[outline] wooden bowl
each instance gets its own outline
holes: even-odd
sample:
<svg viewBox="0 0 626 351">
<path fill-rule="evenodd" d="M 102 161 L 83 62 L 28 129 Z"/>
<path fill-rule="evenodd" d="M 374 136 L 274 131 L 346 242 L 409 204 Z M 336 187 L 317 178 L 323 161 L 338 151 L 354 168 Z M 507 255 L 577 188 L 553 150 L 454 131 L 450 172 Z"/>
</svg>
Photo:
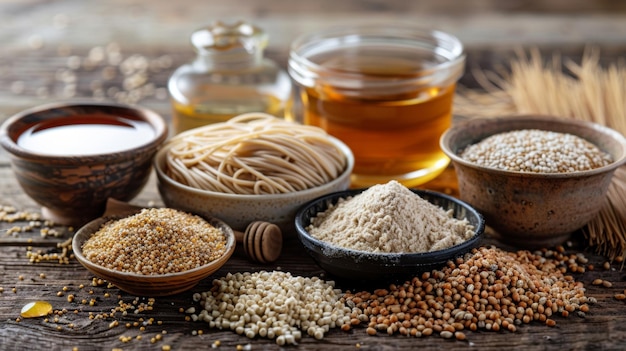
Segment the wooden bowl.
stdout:
<svg viewBox="0 0 626 351">
<path fill-rule="evenodd" d="M 146 275 L 123 272 L 98 265 L 88 260 L 82 253 L 82 246 L 104 223 L 114 218 L 110 217 L 101 217 L 86 224 L 77 231 L 73 239 L 72 248 L 76 259 L 87 269 L 96 276 L 105 280 L 122 290 L 133 295 L 150 297 L 165 296 L 176 294 L 192 288 L 203 279 L 211 275 L 221 268 L 233 254 L 236 244 L 234 233 L 228 225 L 219 219 L 211 218 L 205 218 L 210 224 L 222 231 L 226 238 L 226 250 L 223 256 L 203 266 L 182 272 L 163 274 Z"/>
<path fill-rule="evenodd" d="M 475 247 L 479 245 L 484 229 L 484 221 L 480 213 L 467 204 L 453 197 L 433 191 L 412 189 L 411 191 L 428 201 L 446 210 L 452 210 L 455 218 L 468 220 L 470 224 L 474 226 L 475 235 L 466 241 L 447 249 L 420 253 L 376 253 L 360 251 L 343 248 L 315 238 L 306 229 L 311 223 L 311 218 L 324 211 L 332 204 L 336 204 L 340 199 L 355 196 L 366 189 L 352 189 L 325 195 L 306 204 L 298 211 L 295 221 L 298 237 L 308 254 L 315 260 L 318 265 L 332 275 L 345 280 L 356 282 L 387 281 L 409 279 L 417 274 L 434 269 L 440 269 L 450 260 L 465 254 Z"/>
<path fill-rule="evenodd" d="M 16 179 L 26 194 L 43 207 L 43 216 L 58 223 L 78 227 L 103 214 L 107 198 L 115 198 L 122 201 L 130 200 L 138 194 L 147 182 L 151 173 L 152 159 L 158 148 L 168 135 L 168 128 L 164 119 L 154 112 L 142 107 L 112 103 L 88 102 L 64 102 L 44 105 L 23 111 L 7 119 L 0 128 L 0 144 L 8 152 Z M 146 132 L 138 142 L 134 135 L 131 140 L 136 141 L 122 147 L 119 139 L 111 138 L 110 143 L 117 147 L 112 151 L 101 152 L 93 151 L 87 152 L 88 147 L 96 144 L 93 139 L 76 137 L 73 141 L 82 146 L 72 148 L 71 153 L 63 150 L 53 154 L 47 149 L 29 149 L 18 142 L 21 136 L 33 131 L 32 134 L 59 126 L 82 127 L 89 125 L 93 126 L 120 125 L 121 121 L 132 130 L 136 124 L 148 125 L 140 129 Z M 56 145 L 67 144 L 68 140 L 53 140 Z M 107 140 L 102 140 L 103 144 L 108 145 Z"/>
<path fill-rule="evenodd" d="M 458 179 L 460 198 L 473 206 L 484 215 L 487 224 L 497 232 L 503 241 L 522 248 L 532 249 L 557 245 L 565 241 L 571 233 L 582 227 L 596 215 L 605 202 L 607 190 L 615 170 L 626 162 L 626 139 L 619 133 L 611 129 L 594 123 L 548 116 L 527 115 L 482 119 L 472 119 L 456 124 L 444 133 L 440 141 L 441 148 L 450 157 Z M 520 129 L 536 129 L 576 135 L 592 143 L 612 156 L 614 162 L 606 166 L 586 171 L 562 173 L 534 173 L 509 171 L 481 166 L 464 159 L 458 155 L 470 144 L 474 144 L 491 135 Z"/>
</svg>

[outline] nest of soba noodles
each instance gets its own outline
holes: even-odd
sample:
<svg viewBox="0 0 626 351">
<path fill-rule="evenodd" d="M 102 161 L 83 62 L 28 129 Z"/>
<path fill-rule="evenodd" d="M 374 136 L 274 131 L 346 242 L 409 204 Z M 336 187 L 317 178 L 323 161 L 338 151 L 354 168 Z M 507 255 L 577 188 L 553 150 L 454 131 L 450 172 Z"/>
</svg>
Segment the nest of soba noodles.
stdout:
<svg viewBox="0 0 626 351">
<path fill-rule="evenodd" d="M 234 117 L 226 122 L 213 124 L 186 131 L 175 136 L 168 142 L 170 148 L 166 158 L 166 174 L 180 183 L 199 189 L 224 193 L 241 194 L 273 194 L 293 192 L 313 188 L 327 183 L 335 179 L 344 172 L 347 166 L 346 155 L 326 132 L 319 127 L 307 126 L 275 117 L 264 113 L 249 113 Z"/>
</svg>

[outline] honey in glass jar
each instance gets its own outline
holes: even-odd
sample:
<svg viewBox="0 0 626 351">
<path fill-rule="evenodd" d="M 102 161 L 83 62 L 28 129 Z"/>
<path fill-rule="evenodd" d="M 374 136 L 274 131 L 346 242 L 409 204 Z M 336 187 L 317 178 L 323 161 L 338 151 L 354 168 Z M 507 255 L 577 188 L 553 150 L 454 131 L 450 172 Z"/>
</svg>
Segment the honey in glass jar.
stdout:
<svg viewBox="0 0 626 351">
<path fill-rule="evenodd" d="M 307 124 L 321 127 L 347 144 L 355 155 L 355 165 L 352 177 L 352 187 L 364 187 L 387 182 L 394 179 L 408 186 L 420 185 L 436 177 L 448 166 L 449 160 L 439 147 L 439 138 L 451 124 L 453 99 L 456 83 L 463 73 L 465 57 L 462 44 L 457 38 L 442 32 L 402 26 L 373 26 L 336 28 L 300 37 L 292 44 L 289 61 L 289 72 L 295 83 L 292 118 Z"/>
</svg>

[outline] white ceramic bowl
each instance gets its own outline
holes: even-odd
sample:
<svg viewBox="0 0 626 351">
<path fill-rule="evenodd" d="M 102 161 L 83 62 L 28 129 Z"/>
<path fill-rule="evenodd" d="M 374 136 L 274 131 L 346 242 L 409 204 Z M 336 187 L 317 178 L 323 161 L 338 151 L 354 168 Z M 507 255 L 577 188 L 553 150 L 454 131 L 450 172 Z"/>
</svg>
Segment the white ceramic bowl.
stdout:
<svg viewBox="0 0 626 351">
<path fill-rule="evenodd" d="M 211 217 L 220 218 L 235 230 L 243 232 L 249 223 L 260 220 L 270 222 L 279 226 L 285 236 L 295 236 L 295 214 L 300 207 L 311 200 L 330 193 L 347 189 L 350 185 L 350 177 L 354 164 L 354 157 L 351 151 L 344 143 L 337 139 L 329 136 L 330 140 L 340 149 L 347 159 L 347 166 L 343 173 L 330 182 L 317 187 L 295 192 L 288 193 L 261 195 L 248 195 L 232 194 L 203 190 L 185 185 L 174 180 L 165 173 L 165 158 L 168 151 L 168 144 L 159 150 L 154 160 L 154 167 L 157 177 L 157 186 L 163 201 L 169 207 L 197 214 L 203 217 Z"/>
</svg>

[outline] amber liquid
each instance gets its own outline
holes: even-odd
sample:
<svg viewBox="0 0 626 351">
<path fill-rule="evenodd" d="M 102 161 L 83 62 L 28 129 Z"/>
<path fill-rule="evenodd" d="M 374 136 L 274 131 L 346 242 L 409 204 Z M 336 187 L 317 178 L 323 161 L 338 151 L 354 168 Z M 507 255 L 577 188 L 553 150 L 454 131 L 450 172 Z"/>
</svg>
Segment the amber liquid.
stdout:
<svg viewBox="0 0 626 351">
<path fill-rule="evenodd" d="M 78 156 L 103 154 L 124 151 L 144 145 L 151 141 L 155 135 L 154 129 L 145 121 L 117 116 L 101 114 L 87 114 L 55 118 L 35 124 L 18 136 L 17 143 L 22 148 L 39 154 L 61 156 Z"/>
<path fill-rule="evenodd" d="M 243 89 L 239 87 L 220 87 L 218 88 L 206 88 L 198 92 L 192 97 L 188 103 L 184 103 L 174 100 L 172 102 L 174 112 L 172 120 L 174 132 L 179 133 L 186 130 L 210 124 L 227 121 L 229 119 L 240 114 L 252 112 L 264 112 L 279 117 L 283 117 L 285 107 L 283 101 L 277 97 L 269 94 L 264 94 L 253 89 Z"/>
<path fill-rule="evenodd" d="M 355 164 L 351 187 L 363 187 L 385 182 L 394 179 L 408 186 L 414 186 L 422 184 L 433 179 L 447 167 L 449 160 L 439 147 L 440 136 L 451 124 L 452 117 L 451 113 L 455 84 L 444 87 L 403 87 L 394 92 L 387 90 L 370 92 L 366 95 L 337 89 L 332 86 L 320 84 L 319 86 L 300 89 L 299 98 L 304 109 L 303 116 L 304 123 L 321 127 L 347 144 L 355 155 Z M 341 66 L 343 70 L 364 71 L 369 75 L 373 74 L 391 79 L 406 79 L 411 75 L 407 71 L 415 72 L 417 65 L 407 60 L 386 57 L 361 59 L 357 54 L 349 59 L 341 60 L 333 59 L 332 64 L 334 70 Z"/>
</svg>

